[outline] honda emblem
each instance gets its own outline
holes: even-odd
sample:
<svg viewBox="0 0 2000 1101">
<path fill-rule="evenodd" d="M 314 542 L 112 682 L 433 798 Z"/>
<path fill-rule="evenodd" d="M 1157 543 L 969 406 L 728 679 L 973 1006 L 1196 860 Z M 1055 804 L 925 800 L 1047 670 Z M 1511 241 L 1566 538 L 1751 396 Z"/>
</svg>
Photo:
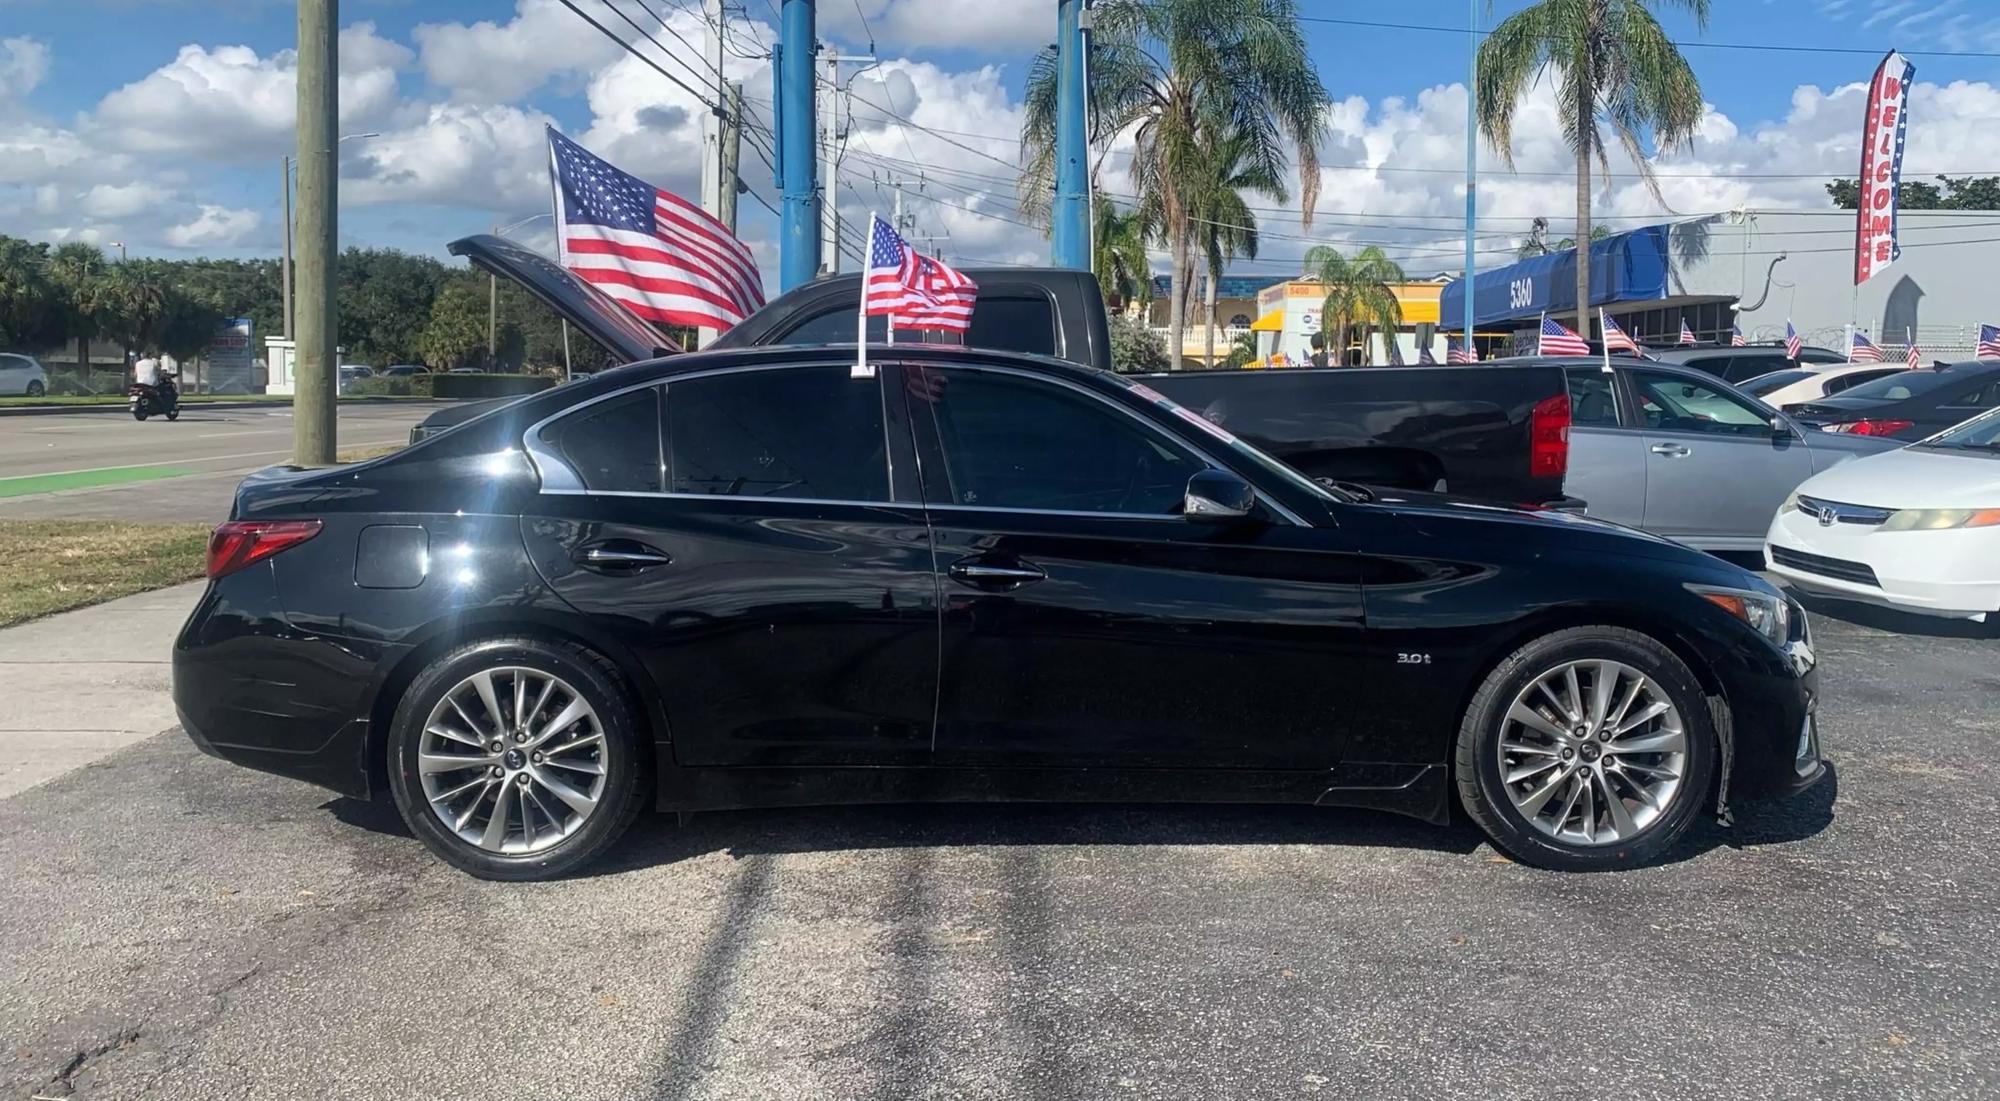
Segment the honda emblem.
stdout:
<svg viewBox="0 0 2000 1101">
<path fill-rule="evenodd" d="M 1822 507 L 1818 510 L 1817 517 L 1820 526 L 1825 527 L 1831 526 L 1835 521 L 1836 516 L 1834 508 L 1829 507 Z"/>
</svg>

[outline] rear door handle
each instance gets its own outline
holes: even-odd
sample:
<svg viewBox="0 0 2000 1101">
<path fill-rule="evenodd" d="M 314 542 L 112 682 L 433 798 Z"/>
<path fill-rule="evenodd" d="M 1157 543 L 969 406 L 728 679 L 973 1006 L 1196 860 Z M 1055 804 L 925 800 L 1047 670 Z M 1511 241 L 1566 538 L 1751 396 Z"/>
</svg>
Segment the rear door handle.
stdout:
<svg viewBox="0 0 2000 1101">
<path fill-rule="evenodd" d="M 1044 571 L 1030 564 L 1001 565 L 983 561 L 975 557 L 954 562 L 948 568 L 948 575 L 958 583 L 985 589 L 1011 589 L 1043 579 L 1046 575 Z"/>
<path fill-rule="evenodd" d="M 585 545 L 576 549 L 572 556 L 574 561 L 585 568 L 608 573 L 630 573 L 670 564 L 671 556 L 650 546 L 630 540 L 611 540 Z"/>
<path fill-rule="evenodd" d="M 1653 445 L 1650 449 L 1653 454 L 1669 457 L 1684 457 L 1691 454 L 1691 449 L 1683 445 L 1671 443 L 1660 443 Z"/>
</svg>

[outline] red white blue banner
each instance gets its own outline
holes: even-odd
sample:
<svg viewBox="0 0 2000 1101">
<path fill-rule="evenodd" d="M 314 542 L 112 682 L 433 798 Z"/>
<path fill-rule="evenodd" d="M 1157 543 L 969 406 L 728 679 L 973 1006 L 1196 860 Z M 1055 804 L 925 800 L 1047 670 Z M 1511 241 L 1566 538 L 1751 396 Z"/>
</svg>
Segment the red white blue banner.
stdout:
<svg viewBox="0 0 2000 1101">
<path fill-rule="evenodd" d="M 1868 95 L 1860 169 L 1855 250 L 1854 282 L 1857 287 L 1898 259 L 1901 251 L 1897 239 L 1897 196 L 1907 129 L 1907 102 L 1915 71 L 1913 63 L 1893 50 L 1886 55 L 1874 75 Z"/>
</svg>

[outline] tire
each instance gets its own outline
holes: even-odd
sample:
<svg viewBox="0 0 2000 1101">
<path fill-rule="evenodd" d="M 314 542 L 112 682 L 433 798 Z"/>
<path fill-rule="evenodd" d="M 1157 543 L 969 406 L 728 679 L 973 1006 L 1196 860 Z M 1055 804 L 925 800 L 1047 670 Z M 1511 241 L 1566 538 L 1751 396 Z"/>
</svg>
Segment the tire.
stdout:
<svg viewBox="0 0 2000 1101">
<path fill-rule="evenodd" d="M 36 380 L 32 380 L 27 385 L 25 391 L 25 396 L 32 397 L 42 397 L 45 393 L 45 387 L 42 381 Z"/>
<path fill-rule="evenodd" d="M 1672 850 L 1708 801 L 1719 750 L 1708 702 L 1692 672 L 1672 651 L 1650 636 L 1624 628 L 1594 626 L 1561 630 L 1529 642 L 1499 663 L 1472 697 L 1456 741 L 1455 778 L 1463 807 L 1499 849 L 1523 863 L 1561 871 L 1602 871 L 1644 866 Z M 1609 679 L 1607 722 L 1597 723 L 1593 714 L 1600 683 Z M 1667 709 L 1623 732 L 1618 729 L 1663 704 Z M 1542 722 L 1520 721 L 1515 705 L 1524 703 Z"/>
<path fill-rule="evenodd" d="M 170 422 L 177 421 L 180 411 L 179 407 L 177 406 L 168 410 L 164 415 Z"/>
<path fill-rule="evenodd" d="M 135 420 L 142 422 L 146 420 L 148 415 L 146 409 L 142 406 L 135 406 L 132 410 L 132 415 Z"/>
<path fill-rule="evenodd" d="M 562 876 L 594 859 L 629 828 L 650 788 L 650 754 L 643 723 L 624 680 L 609 661 L 582 646 L 514 636 L 471 643 L 437 658 L 416 677 L 398 704 L 386 744 L 392 796 L 409 828 L 439 859 L 475 877 L 498 880 L 534 880 Z M 592 742 L 596 744 L 545 759 L 537 750 Z M 584 717 L 549 728 L 580 703 Z M 590 809 L 581 811 L 571 796 L 594 796 Z M 462 740 L 467 733 L 490 739 L 484 747 Z M 500 711 L 499 724 L 483 702 L 491 697 Z M 506 807 L 495 844 L 494 814 Z M 447 763 L 460 755 L 475 763 L 467 768 Z M 526 714 L 527 723 L 512 721 L 517 706 Z M 490 697 L 477 682 L 484 672 Z M 503 751 L 491 752 L 496 733 Z M 441 737 L 439 726 L 460 736 Z M 545 696 L 539 685 L 555 684 Z"/>
</svg>

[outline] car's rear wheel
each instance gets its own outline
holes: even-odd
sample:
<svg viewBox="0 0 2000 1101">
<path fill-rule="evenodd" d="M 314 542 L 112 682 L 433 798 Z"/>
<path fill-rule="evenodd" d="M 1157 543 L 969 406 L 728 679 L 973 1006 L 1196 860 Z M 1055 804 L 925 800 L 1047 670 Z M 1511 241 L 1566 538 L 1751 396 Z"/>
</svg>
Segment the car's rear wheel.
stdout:
<svg viewBox="0 0 2000 1101">
<path fill-rule="evenodd" d="M 45 387 L 43 382 L 39 380 L 32 380 L 27 383 L 25 393 L 27 397 L 42 397 L 45 393 Z"/>
<path fill-rule="evenodd" d="M 647 785 L 641 727 L 624 683 L 611 663 L 581 647 L 525 637 L 476 642 L 440 657 L 420 673 L 399 703 L 388 743 L 392 794 L 409 827 L 436 855 L 464 871 L 483 878 L 519 880 L 555 877 L 584 864 L 616 840 L 639 810 Z"/>
<path fill-rule="evenodd" d="M 1585 627 L 1559 631 L 1530 642 L 1501 662 L 1481 685 L 1466 713 L 1457 742 L 1456 777 L 1463 805 L 1498 847 L 1523 862 L 1560 870 L 1606 870 L 1646 864 L 1667 852 L 1687 831 L 1707 797 L 1718 746 L 1705 696 L 1691 671 L 1671 650 L 1647 635 L 1618 627 Z"/>
</svg>

